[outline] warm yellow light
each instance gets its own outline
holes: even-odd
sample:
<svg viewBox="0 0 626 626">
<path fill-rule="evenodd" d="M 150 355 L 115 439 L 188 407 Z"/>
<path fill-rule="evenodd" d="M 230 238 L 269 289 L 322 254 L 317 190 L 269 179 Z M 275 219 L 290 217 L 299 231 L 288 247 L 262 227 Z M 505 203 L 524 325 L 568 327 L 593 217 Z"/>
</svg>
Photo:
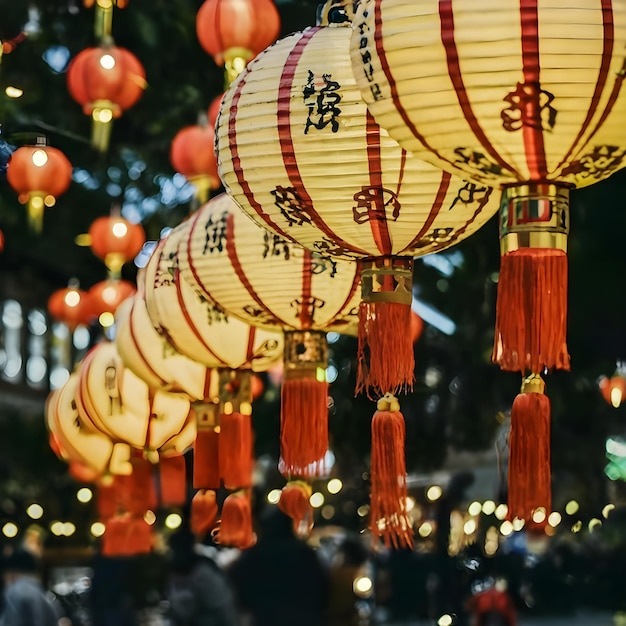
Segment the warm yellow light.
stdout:
<svg viewBox="0 0 626 626">
<path fill-rule="evenodd" d="M 487 515 L 490 515 L 494 513 L 496 509 L 496 505 L 494 501 L 490 500 L 487 500 L 483 503 L 482 508 L 482 512 Z"/>
<path fill-rule="evenodd" d="M 180 514 L 176 513 L 170 513 L 165 520 L 165 525 L 169 530 L 174 530 L 180 527 L 182 523 L 182 518 Z"/>
<path fill-rule="evenodd" d="M 441 497 L 442 493 L 442 488 L 438 485 L 433 485 L 429 487 L 426 493 L 426 496 L 429 501 L 436 501 Z"/>
<path fill-rule="evenodd" d="M 482 506 L 480 502 L 474 501 L 469 505 L 468 509 L 468 513 L 471 515 L 479 515 L 482 509 Z"/>
<path fill-rule="evenodd" d="M 76 530 L 76 526 L 71 522 L 64 522 L 62 525 L 62 534 L 65 536 L 71 536 Z"/>
<path fill-rule="evenodd" d="M 23 90 L 15 87 L 13 86 L 7 86 L 5 90 L 5 95 L 6 93 L 7 97 L 14 98 L 18 98 L 22 96 L 23 94 Z"/>
<path fill-rule="evenodd" d="M 571 500 L 566 504 L 565 509 L 566 513 L 569 515 L 574 515 L 579 509 L 579 505 L 577 501 L 573 500 Z"/>
<path fill-rule="evenodd" d="M 96 122 L 100 122 L 105 124 L 110 122 L 113 118 L 113 113 L 111 109 L 105 108 L 97 108 L 93 110 L 92 115 L 93 118 Z"/>
<path fill-rule="evenodd" d="M 600 519 L 596 518 L 592 518 L 589 522 L 588 524 L 588 528 L 589 532 L 593 532 L 593 531 L 596 527 L 600 527 L 602 526 L 602 522 Z"/>
<path fill-rule="evenodd" d="M 114 315 L 110 312 L 105 312 L 99 315 L 99 322 L 102 327 L 105 328 L 111 327 L 115 321 Z"/>
<path fill-rule="evenodd" d="M 433 527 L 431 523 L 427 522 L 425 522 L 418 528 L 418 533 L 421 537 L 425 538 L 429 536 L 433 531 Z"/>
<path fill-rule="evenodd" d="M 128 233 L 128 229 L 127 225 L 123 222 L 115 222 L 112 227 L 112 233 L 115 237 L 120 238 L 124 237 Z"/>
<path fill-rule="evenodd" d="M 32 161 L 35 166 L 40 167 L 44 166 L 48 161 L 48 155 L 44 150 L 38 149 L 33 152 L 32 157 Z"/>
<path fill-rule="evenodd" d="M 369 511 L 370 510 L 369 505 L 362 505 L 357 508 L 357 515 L 360 517 L 365 517 L 368 515 Z"/>
<path fill-rule="evenodd" d="M 78 501 L 82 503 L 87 503 L 92 500 L 93 496 L 92 490 L 86 487 L 82 487 L 84 488 L 79 489 L 76 495 Z"/>
<path fill-rule="evenodd" d="M 553 527 L 554 527 L 558 526 L 561 522 L 562 521 L 562 517 L 560 513 L 555 511 L 548 516 L 548 524 Z"/>
<path fill-rule="evenodd" d="M 6 522 L 2 528 L 2 532 L 6 537 L 10 538 L 14 538 L 18 533 L 18 529 L 17 525 L 12 522 Z"/>
<path fill-rule="evenodd" d="M 438 626 L 450 626 L 454 622 L 453 621 L 452 617 L 448 614 L 443 614 L 439 619 L 437 623 Z"/>
<path fill-rule="evenodd" d="M 605 505 L 602 510 L 602 516 L 606 519 L 607 519 L 611 511 L 615 509 L 615 505 L 611 503 L 606 505 Z"/>
<path fill-rule="evenodd" d="M 45 206 L 49 208 L 54 206 L 56 203 L 56 199 L 53 195 L 49 194 L 44 197 L 43 203 L 44 201 Z"/>
<path fill-rule="evenodd" d="M 94 522 L 91 526 L 90 530 L 91 534 L 95 537 L 101 537 L 104 533 L 106 529 L 105 525 L 101 522 Z"/>
<path fill-rule="evenodd" d="M 582 522 L 583 521 L 579 520 L 574 524 L 572 525 L 571 530 L 572 533 L 579 533 L 582 528 Z"/>
<path fill-rule="evenodd" d="M 69 307 L 73 307 L 77 306 L 80 302 L 81 297 L 77 290 L 71 290 L 66 292 L 64 299 L 65 304 Z"/>
<path fill-rule="evenodd" d="M 276 504 L 279 502 L 281 495 L 281 490 L 279 489 L 273 489 L 267 494 L 266 498 L 269 504 Z"/>
<path fill-rule="evenodd" d="M 322 507 L 321 513 L 322 517 L 326 520 L 329 520 L 333 518 L 335 514 L 335 509 L 336 508 L 331 505 L 326 505 Z"/>
<path fill-rule="evenodd" d="M 102 68 L 109 70 L 115 67 L 116 62 L 113 56 L 109 54 L 105 54 L 100 57 L 99 62 Z"/>
<path fill-rule="evenodd" d="M 326 382 L 326 369 L 322 367 L 318 367 L 316 370 L 316 379 L 317 381 L 322 383 Z"/>
<path fill-rule="evenodd" d="M 525 520 L 523 519 L 518 518 L 514 518 L 512 523 L 513 529 L 513 530 L 517 531 L 521 531 L 525 524 Z"/>
<path fill-rule="evenodd" d="M 356 578 L 353 583 L 353 589 L 356 594 L 361 596 L 365 596 L 369 595 L 373 588 L 373 582 L 369 577 L 365 576 L 361 576 Z"/>
<path fill-rule="evenodd" d="M 621 405 L 623 396 L 622 391 L 619 387 L 615 386 L 611 388 L 610 395 L 610 400 L 613 407 L 617 408 Z"/>
<path fill-rule="evenodd" d="M 496 507 L 495 511 L 495 515 L 498 520 L 504 520 L 506 517 L 508 513 L 508 506 L 505 504 L 501 504 Z"/>
<path fill-rule="evenodd" d="M 149 525 L 153 525 L 156 521 L 156 514 L 151 510 L 147 510 L 144 515 L 143 518 L 145 522 Z"/>
<path fill-rule="evenodd" d="M 313 508 L 317 508 L 321 507 L 324 503 L 324 497 L 322 493 L 320 492 L 315 492 L 310 496 L 309 501 L 311 505 Z"/>
<path fill-rule="evenodd" d="M 56 536 L 60 536 L 63 534 L 64 526 L 63 522 L 57 521 L 55 521 L 50 524 L 50 531 Z"/>
<path fill-rule="evenodd" d="M 406 508 L 407 513 L 408 512 L 412 511 L 415 507 L 416 503 L 413 497 L 407 497 L 406 500 L 405 506 Z"/>
<path fill-rule="evenodd" d="M 463 528 L 464 528 L 464 532 L 466 535 L 470 535 L 474 533 L 475 532 L 477 527 L 476 522 L 475 520 L 471 519 L 467 521 L 466 521 Z"/>
<path fill-rule="evenodd" d="M 513 525 L 510 521 L 506 520 L 501 524 L 500 529 L 500 533 L 504 536 L 509 536 L 513 531 L 514 530 Z"/>
<path fill-rule="evenodd" d="M 498 543 L 493 541 L 487 541 L 485 544 L 485 553 L 489 556 L 493 556 L 497 551 L 498 547 Z"/>
<path fill-rule="evenodd" d="M 39 196 L 33 196 L 29 199 L 30 205 L 31 205 L 33 209 L 42 209 L 44 206 L 44 199 Z"/>
<path fill-rule="evenodd" d="M 106 303 L 111 304 L 115 302 L 117 297 L 118 292 L 116 288 L 112 286 L 107 286 L 109 287 L 104 288 L 102 292 L 102 298 Z"/>
<path fill-rule="evenodd" d="M 327 485 L 327 489 L 330 494 L 336 494 L 340 492 L 343 487 L 343 484 L 341 480 L 337 478 L 334 478 L 329 481 Z"/>
<path fill-rule="evenodd" d="M 541 507 L 540 507 L 533 511 L 532 518 L 533 522 L 539 524 L 543 522 L 546 518 L 546 512 L 545 508 Z"/>
<path fill-rule="evenodd" d="M 27 515 L 33 519 L 40 519 L 43 515 L 44 511 L 42 506 L 36 503 L 32 503 L 26 510 Z"/>
</svg>

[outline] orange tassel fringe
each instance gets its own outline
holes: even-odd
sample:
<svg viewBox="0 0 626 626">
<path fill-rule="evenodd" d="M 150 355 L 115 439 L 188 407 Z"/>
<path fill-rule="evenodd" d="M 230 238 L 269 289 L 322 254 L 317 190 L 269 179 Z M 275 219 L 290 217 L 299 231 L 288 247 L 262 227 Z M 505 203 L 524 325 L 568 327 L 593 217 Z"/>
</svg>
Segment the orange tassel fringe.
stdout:
<svg viewBox="0 0 626 626">
<path fill-rule="evenodd" d="M 194 449 L 193 474 L 193 487 L 197 489 L 219 489 L 221 484 L 219 466 L 219 458 L 218 454 L 219 446 L 219 433 L 212 428 L 208 429 L 202 428 L 198 428 Z"/>
<path fill-rule="evenodd" d="M 500 365 L 502 370 L 542 372 L 544 368 L 570 370 L 570 359 L 566 345 L 568 261 L 566 253 L 557 249 L 522 248 L 507 253 L 502 256 L 497 298 L 495 339 L 492 360 Z"/>
<path fill-rule="evenodd" d="M 219 544 L 244 549 L 250 547 L 256 543 L 256 536 L 253 530 L 250 498 L 248 494 L 240 491 L 229 495 L 225 500 L 222 506 L 222 512 L 220 521 L 218 526 L 214 532 L 214 541 Z"/>
<path fill-rule="evenodd" d="M 278 507 L 282 512 L 293 520 L 293 524 L 294 534 L 301 538 L 306 538 L 310 533 L 313 526 L 313 509 L 310 503 L 310 498 L 312 491 L 311 486 L 302 481 L 294 480 L 287 483 L 282 490 L 279 502 Z"/>
<path fill-rule="evenodd" d="M 533 511 L 538 508 L 544 508 L 547 515 L 551 510 L 550 430 L 550 400 L 542 393 L 520 393 L 515 399 L 511 411 L 510 451 L 508 473 L 508 515 L 512 520 L 516 517 L 528 521 L 532 520 Z"/>
<path fill-rule="evenodd" d="M 215 526 L 218 510 L 218 506 L 215 492 L 210 490 L 204 490 L 196 493 L 192 500 L 191 505 L 190 526 L 193 533 L 197 536 L 202 537 Z"/>
<path fill-rule="evenodd" d="M 359 309 L 358 342 L 358 363 L 356 393 L 365 391 L 370 398 L 374 395 L 381 395 L 387 392 L 398 393 L 412 389 L 414 380 L 414 355 L 411 334 L 411 306 L 394 302 L 381 302 L 371 303 L 361 302 Z"/>
<path fill-rule="evenodd" d="M 186 472 L 185 458 L 182 455 L 177 457 L 171 457 L 161 458 L 159 464 L 160 492 L 160 498 L 162 506 L 181 506 L 185 504 L 187 495 Z"/>
<path fill-rule="evenodd" d="M 219 451 L 219 470 L 226 489 L 232 490 L 250 487 L 252 482 L 253 438 L 251 416 L 235 412 L 230 414 L 222 414 L 220 418 Z"/>
<path fill-rule="evenodd" d="M 281 413 L 281 473 L 286 476 L 314 477 L 323 472 L 324 458 L 328 449 L 328 383 L 319 381 L 312 376 L 305 378 L 286 378 L 282 386 Z"/>
<path fill-rule="evenodd" d="M 405 456 L 405 423 L 397 401 L 392 395 L 386 394 L 378 403 L 378 409 L 374 415 L 372 422 L 370 530 L 374 536 L 382 537 L 386 547 L 411 547 L 413 543 L 412 527 L 406 508 L 407 490 Z"/>
</svg>

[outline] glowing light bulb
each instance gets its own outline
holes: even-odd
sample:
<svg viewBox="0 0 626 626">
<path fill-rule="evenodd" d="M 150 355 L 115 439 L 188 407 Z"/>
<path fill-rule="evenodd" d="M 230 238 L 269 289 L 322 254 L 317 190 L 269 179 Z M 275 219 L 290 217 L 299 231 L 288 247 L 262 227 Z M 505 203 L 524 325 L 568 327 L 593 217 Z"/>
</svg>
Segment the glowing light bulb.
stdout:
<svg viewBox="0 0 626 626">
<path fill-rule="evenodd" d="M 320 492 L 315 492 L 310 496 L 309 501 L 311 505 L 313 508 L 317 508 L 321 507 L 324 503 L 324 497 L 322 493 Z"/>
<path fill-rule="evenodd" d="M 101 537 L 104 533 L 106 529 L 105 525 L 101 522 L 96 522 L 91 525 L 90 531 L 91 533 L 94 537 Z"/>
<path fill-rule="evenodd" d="M 340 492 L 343 486 L 343 484 L 341 480 L 337 478 L 334 478 L 328 481 L 327 488 L 328 492 L 332 494 L 336 494 Z"/>
<path fill-rule="evenodd" d="M 64 299 L 65 304 L 69 307 L 77 307 L 80 302 L 81 297 L 77 290 L 71 290 L 66 293 Z"/>
<path fill-rule="evenodd" d="M 99 62 L 102 68 L 109 70 L 114 68 L 116 63 L 114 57 L 109 54 L 105 54 L 100 57 Z"/>
<path fill-rule="evenodd" d="M 429 501 L 435 501 L 439 499 L 442 495 L 442 488 L 438 485 L 433 485 L 429 487 L 426 493 L 426 496 Z"/>
<path fill-rule="evenodd" d="M 2 532 L 6 537 L 10 538 L 14 538 L 18 533 L 18 529 L 17 525 L 12 522 L 6 522 L 2 528 Z"/>
<path fill-rule="evenodd" d="M 169 530 L 174 530 L 180 527 L 182 523 L 182 518 L 180 514 L 176 513 L 171 513 L 166 517 L 165 521 L 165 525 Z"/>
<path fill-rule="evenodd" d="M 32 161 L 35 166 L 40 167 L 44 166 L 48 161 L 48 155 L 44 150 L 38 149 L 33 152 L 32 157 Z"/>
<path fill-rule="evenodd" d="M 27 515 L 33 519 L 40 519 L 43 515 L 44 511 L 42 506 L 36 503 L 32 503 L 26 510 Z"/>
<path fill-rule="evenodd" d="M 91 500 L 93 496 L 93 492 L 88 488 L 84 487 L 84 488 L 79 489 L 76 496 L 78 501 L 82 503 L 87 503 Z"/>
<path fill-rule="evenodd" d="M 115 222 L 112 227 L 112 232 L 115 237 L 120 238 L 124 237 L 128 233 L 128 229 L 127 225 L 123 222 Z"/>
<path fill-rule="evenodd" d="M 276 504 L 279 502 L 281 495 L 281 490 L 277 489 L 273 489 L 267 494 L 266 498 L 269 504 Z"/>
</svg>

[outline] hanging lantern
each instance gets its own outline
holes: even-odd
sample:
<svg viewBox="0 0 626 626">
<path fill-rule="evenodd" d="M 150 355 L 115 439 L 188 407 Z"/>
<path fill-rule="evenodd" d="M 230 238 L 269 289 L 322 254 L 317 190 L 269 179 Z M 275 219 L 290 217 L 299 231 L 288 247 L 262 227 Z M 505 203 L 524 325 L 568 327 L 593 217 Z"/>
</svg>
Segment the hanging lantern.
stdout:
<svg viewBox="0 0 626 626">
<path fill-rule="evenodd" d="M 134 258 L 141 250 L 145 242 L 145 233 L 143 227 L 139 224 L 134 224 L 118 215 L 97 218 L 91 225 L 89 231 L 90 245 L 93 253 L 98 257 L 103 260 L 110 273 L 110 278 L 119 278 L 123 265 Z"/>
<path fill-rule="evenodd" d="M 319 475 L 328 446 L 327 419 L 327 384 L 325 374 L 328 350 L 325 335 L 326 331 L 353 332 L 358 296 L 358 278 L 356 264 L 336 261 L 317 253 L 310 253 L 254 225 L 240 210 L 229 196 L 222 194 L 205 205 L 191 218 L 188 235 L 179 238 L 178 261 L 182 284 L 187 280 L 216 308 L 260 327 L 285 331 L 284 361 L 285 377 L 282 390 L 281 415 L 281 471 L 290 477 Z"/>
<path fill-rule="evenodd" d="M 96 5 L 96 12 L 94 26 L 95 35 L 99 40 L 104 37 L 111 36 L 112 28 L 113 7 L 115 6 L 121 9 L 125 8 L 128 4 L 130 0 L 83 0 L 84 7 L 90 8 Z"/>
<path fill-rule="evenodd" d="M 38 138 L 36 146 L 23 146 L 17 149 L 12 155 L 7 168 L 7 179 L 12 188 L 19 194 L 18 199 L 23 204 L 27 204 L 27 208 L 29 224 L 34 231 L 40 233 L 42 229 L 44 208 L 55 206 L 56 198 L 67 190 L 71 181 L 72 167 L 69 161 L 60 150 L 46 145 L 44 138 Z"/>
<path fill-rule="evenodd" d="M 88 325 L 93 315 L 90 299 L 87 292 L 78 288 L 71 283 L 68 287 L 55 291 L 48 300 L 48 310 L 52 318 L 68 326 L 72 332 L 78 325 Z"/>
<path fill-rule="evenodd" d="M 602 377 L 599 382 L 599 387 L 603 397 L 608 404 L 615 408 L 619 408 L 626 396 L 626 378 L 618 371 L 610 378 L 606 377 Z"/>
<path fill-rule="evenodd" d="M 94 347 L 84 358 L 79 369 L 79 384 L 75 399 L 80 418 L 86 428 L 105 433 L 114 441 L 122 442 L 143 451 L 146 458 L 152 462 L 157 462 L 160 454 L 180 455 L 191 445 L 195 437 L 195 423 L 192 419 L 189 401 L 181 395 L 152 389 L 123 365 L 113 342 L 103 342 Z"/>
<path fill-rule="evenodd" d="M 214 138 L 214 124 L 209 123 L 206 116 L 201 116 L 199 123 L 194 126 L 189 126 L 182 129 L 177 133 L 172 142 L 170 152 L 170 162 L 175 170 L 186 177 L 196 188 L 196 197 L 199 202 L 204 203 L 209 199 L 209 191 L 220 188 L 220 182 L 217 170 L 217 160 L 215 155 Z"/>
<path fill-rule="evenodd" d="M 218 66 L 226 66 L 226 85 L 230 84 L 243 69 L 248 61 L 276 40 L 280 30 L 280 16 L 272 0 L 206 0 L 199 9 L 196 18 L 196 32 L 201 45 L 207 53 L 211 55 Z"/>
<path fill-rule="evenodd" d="M 67 73 L 68 88 L 71 96 L 83 107 L 83 112 L 87 115 L 91 115 L 93 120 L 92 135 L 92 145 L 103 153 L 108 148 L 112 120 L 121 116 L 123 111 L 133 106 L 139 99 L 146 86 L 145 71 L 139 60 L 128 50 L 114 46 L 111 40 L 104 40 L 102 47 L 85 49 L 78 54 L 69 65 Z"/>
<path fill-rule="evenodd" d="M 96 318 L 105 329 L 114 323 L 114 314 L 120 304 L 129 297 L 135 293 L 136 289 L 134 285 L 128 281 L 108 279 L 95 284 L 89 289 L 88 294 L 92 316 Z"/>
</svg>

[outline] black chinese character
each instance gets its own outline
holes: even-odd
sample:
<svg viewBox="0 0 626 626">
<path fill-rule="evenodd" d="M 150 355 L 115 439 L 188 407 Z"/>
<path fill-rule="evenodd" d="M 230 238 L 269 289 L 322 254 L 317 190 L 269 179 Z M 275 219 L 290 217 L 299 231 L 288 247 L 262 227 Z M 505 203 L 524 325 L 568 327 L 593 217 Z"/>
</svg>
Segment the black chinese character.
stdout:
<svg viewBox="0 0 626 626">
<path fill-rule="evenodd" d="M 388 217 L 385 210 L 389 207 L 393 208 L 390 218 L 395 222 L 399 216 L 401 205 L 395 192 L 381 187 L 367 187 L 363 186 L 360 191 L 353 195 L 353 199 L 357 204 L 353 208 L 353 219 L 358 225 L 372 220 L 379 221 L 386 221 Z"/>
<path fill-rule="evenodd" d="M 501 112 L 501 117 L 504 129 L 510 132 L 518 130 L 525 126 L 539 130 L 551 131 L 554 127 L 556 121 L 557 111 L 551 104 L 556 96 L 542 89 L 539 83 L 518 83 L 515 90 L 506 95 L 503 100 L 510 105 Z"/>
<path fill-rule="evenodd" d="M 212 253 L 216 251 L 223 252 L 226 239 L 227 221 L 228 212 L 224 211 L 217 219 L 214 215 L 210 215 L 205 225 L 206 238 L 203 250 L 203 254 Z"/>
<path fill-rule="evenodd" d="M 330 277 L 334 278 L 337 272 L 337 262 L 330 257 L 321 255 L 321 254 L 314 252 L 311 255 L 311 274 L 318 275 L 330 270 Z"/>
<path fill-rule="evenodd" d="M 310 204 L 306 202 L 301 198 L 293 187 L 285 187 L 278 185 L 271 193 L 275 199 L 275 204 L 287 221 L 289 226 L 301 226 L 306 223 L 311 224 L 311 218 L 308 211 Z"/>
<path fill-rule="evenodd" d="M 315 78 L 313 72 L 309 70 L 307 83 L 303 89 L 304 101 L 308 109 L 308 114 L 304 133 L 307 134 L 311 125 L 318 130 L 321 130 L 330 124 L 333 133 L 338 132 L 339 124 L 337 118 L 341 113 L 341 109 L 337 106 L 343 97 L 338 92 L 341 86 L 338 82 L 331 80 L 331 74 L 323 74 L 324 87 L 316 91 Z"/>
<path fill-rule="evenodd" d="M 264 234 L 264 243 L 263 258 L 279 256 L 283 256 L 285 260 L 289 260 L 290 256 L 290 250 L 289 243 L 284 239 L 267 231 Z"/>
<path fill-rule="evenodd" d="M 453 209 L 458 202 L 466 206 L 475 203 L 473 202 L 483 203 L 490 192 L 489 188 L 485 186 L 479 186 L 474 183 L 469 182 L 465 182 L 464 186 L 459 189 L 455 198 L 449 208 L 449 211 Z"/>
</svg>

